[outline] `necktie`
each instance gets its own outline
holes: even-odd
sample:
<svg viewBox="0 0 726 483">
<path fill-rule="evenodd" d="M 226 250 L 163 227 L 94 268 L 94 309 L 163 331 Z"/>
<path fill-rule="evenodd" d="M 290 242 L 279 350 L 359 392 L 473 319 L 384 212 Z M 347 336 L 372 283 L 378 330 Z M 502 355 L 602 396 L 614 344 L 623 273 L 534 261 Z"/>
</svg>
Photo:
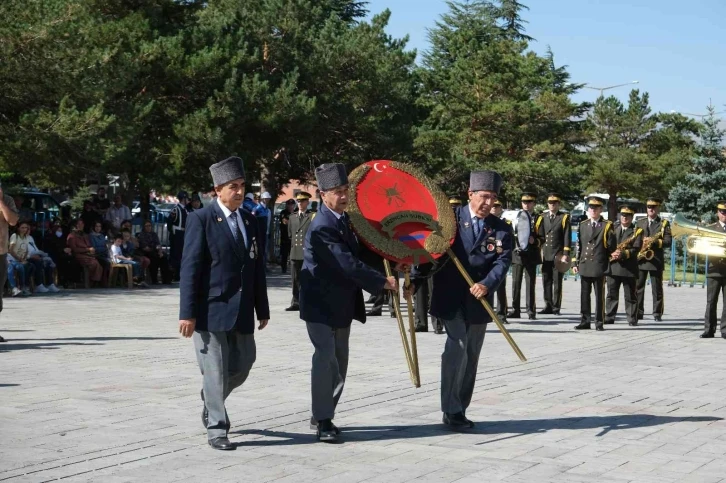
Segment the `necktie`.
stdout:
<svg viewBox="0 0 726 483">
<path fill-rule="evenodd" d="M 475 239 L 478 238 L 480 233 L 481 233 L 482 227 L 481 223 L 482 221 L 480 218 L 475 216 L 473 219 L 473 225 L 474 235 Z"/>
<path fill-rule="evenodd" d="M 235 239 L 240 245 L 244 245 L 244 237 L 241 231 L 239 226 L 238 213 L 235 211 L 230 214 L 229 218 L 232 223 L 233 227 L 232 231 Z"/>
<path fill-rule="evenodd" d="M 591 224 L 592 228 L 595 229 L 597 225 L 597 222 L 593 221 Z"/>
</svg>

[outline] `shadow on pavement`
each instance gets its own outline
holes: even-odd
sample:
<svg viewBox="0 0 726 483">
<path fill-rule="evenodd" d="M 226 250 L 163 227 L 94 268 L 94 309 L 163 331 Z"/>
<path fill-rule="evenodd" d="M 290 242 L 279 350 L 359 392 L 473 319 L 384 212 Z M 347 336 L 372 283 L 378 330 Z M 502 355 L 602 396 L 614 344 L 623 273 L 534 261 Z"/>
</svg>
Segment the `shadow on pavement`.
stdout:
<svg viewBox="0 0 726 483">
<path fill-rule="evenodd" d="M 0 353 L 18 350 L 43 349 L 57 349 L 63 346 L 78 346 L 103 345 L 103 342 L 131 340 L 135 341 L 158 340 L 173 340 L 177 337 L 67 337 L 69 338 L 37 339 L 8 339 L 6 343 L 0 345 Z M 62 342 L 54 342 L 56 341 L 64 341 Z"/>
<path fill-rule="evenodd" d="M 681 417 L 657 416 L 646 414 L 633 414 L 614 416 L 571 417 L 564 418 L 524 420 L 490 421 L 478 422 L 476 428 L 459 431 L 467 434 L 490 435 L 506 435 L 501 438 L 480 442 L 478 445 L 509 439 L 531 434 L 542 433 L 552 430 L 577 430 L 602 428 L 596 436 L 600 437 L 611 431 L 641 428 L 684 422 L 710 422 L 722 420 L 722 418 L 709 416 L 699 417 Z M 443 424 L 415 425 L 365 426 L 341 427 L 341 441 L 346 442 L 397 439 L 422 439 L 432 436 L 438 436 L 442 433 L 458 432 Z M 279 446 L 317 443 L 314 432 L 304 433 L 297 433 L 269 430 L 245 429 L 229 433 L 241 435 L 257 435 L 275 440 L 259 440 L 236 442 L 237 447 Z"/>
</svg>

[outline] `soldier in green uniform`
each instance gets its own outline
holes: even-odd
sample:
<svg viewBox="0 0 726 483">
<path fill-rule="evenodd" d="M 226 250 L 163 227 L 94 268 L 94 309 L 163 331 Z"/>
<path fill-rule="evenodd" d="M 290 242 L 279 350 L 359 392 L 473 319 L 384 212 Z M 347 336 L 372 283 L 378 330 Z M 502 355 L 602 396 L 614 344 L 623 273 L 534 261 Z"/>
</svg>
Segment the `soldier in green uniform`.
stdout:
<svg viewBox="0 0 726 483">
<path fill-rule="evenodd" d="M 537 235 L 537 228 L 539 224 L 539 216 L 534 213 L 536 194 L 532 192 L 524 192 L 521 197 L 522 210 L 518 211 L 517 220 L 513 223 L 515 247 L 512 258 L 513 300 L 512 310 L 507 314 L 507 318 L 520 318 L 520 297 L 523 276 L 526 280 L 526 311 L 530 320 L 534 320 L 536 316 L 536 267 L 542 263 L 541 252 Z"/>
<path fill-rule="evenodd" d="M 610 268 L 607 278 L 607 292 L 605 324 L 613 324 L 618 310 L 620 286 L 623 286 L 626 316 L 630 326 L 637 326 L 637 308 L 636 283 L 638 276 L 638 264 L 637 255 L 641 247 L 643 230 L 633 225 L 634 210 L 629 206 L 625 205 L 620 208 L 620 225 L 614 229 L 617 246 L 611 257 Z"/>
<path fill-rule="evenodd" d="M 563 273 L 557 270 L 555 263 L 557 257 L 565 263 L 569 262 L 571 246 L 571 234 L 570 217 L 567 213 L 560 211 L 561 197 L 558 193 L 548 193 L 547 203 L 549 210 L 541 214 L 538 233 L 542 246 L 542 275 L 544 291 L 545 307 L 538 313 L 559 315 L 561 310 Z"/>
<path fill-rule="evenodd" d="M 497 315 L 502 322 L 508 324 L 507 317 L 507 312 L 508 306 L 506 290 L 506 280 L 498 287 L 496 294 L 497 304 L 496 311 Z M 497 200 L 493 203 L 491 214 L 501 219 L 503 212 L 503 207 L 501 201 Z M 511 227 L 512 223 L 510 220 L 505 219 L 504 221 Z"/>
<path fill-rule="evenodd" d="M 290 199 L 285 202 L 285 207 L 281 212 L 279 216 L 280 244 L 280 260 L 281 272 L 285 275 L 287 272 L 289 255 L 291 248 L 291 241 L 290 234 L 288 230 L 289 219 L 296 206 L 296 202 L 294 199 Z"/>
<path fill-rule="evenodd" d="M 306 233 L 315 214 L 308 209 L 309 201 L 311 197 L 310 193 L 302 191 L 296 194 L 295 199 L 298 205 L 298 209 L 290 215 L 287 224 L 288 236 L 291 241 L 290 257 L 292 268 L 292 301 L 290 306 L 284 310 L 288 311 L 299 311 L 300 274 L 302 267 L 304 256 L 304 245 Z"/>
<path fill-rule="evenodd" d="M 722 338 L 726 339 L 726 257 L 710 257 L 707 276 L 707 303 L 706 307 L 704 332 L 699 336 L 702 338 L 713 338 L 717 327 L 717 307 L 720 292 L 722 295 L 723 308 L 721 315 L 721 334 Z M 718 221 L 707 228 L 726 233 L 726 200 L 717 202 L 717 211 Z"/>
<path fill-rule="evenodd" d="M 578 330 L 591 329 L 591 293 L 594 287 L 595 295 L 595 312 L 596 330 L 600 331 L 604 330 L 604 320 L 605 276 L 609 269 L 610 254 L 615 250 L 615 238 L 611 222 L 603 219 L 601 215 L 605 201 L 598 197 L 592 196 L 587 199 L 587 212 L 588 218 L 580 223 L 578 233 L 577 255 L 575 261 L 574 272 L 580 274 L 581 282 L 581 323 L 574 328 Z"/>
<path fill-rule="evenodd" d="M 639 264 L 639 274 L 637 286 L 638 310 L 638 321 L 644 318 L 644 296 L 647 279 L 650 275 L 653 303 L 653 315 L 655 321 L 660 321 L 664 310 L 663 281 L 664 259 L 664 250 L 671 247 L 672 240 L 670 224 L 659 216 L 659 212 L 662 200 L 650 197 L 646 203 L 647 217 L 638 221 L 637 226 L 643 230 L 643 240 L 641 251 L 638 256 Z"/>
</svg>

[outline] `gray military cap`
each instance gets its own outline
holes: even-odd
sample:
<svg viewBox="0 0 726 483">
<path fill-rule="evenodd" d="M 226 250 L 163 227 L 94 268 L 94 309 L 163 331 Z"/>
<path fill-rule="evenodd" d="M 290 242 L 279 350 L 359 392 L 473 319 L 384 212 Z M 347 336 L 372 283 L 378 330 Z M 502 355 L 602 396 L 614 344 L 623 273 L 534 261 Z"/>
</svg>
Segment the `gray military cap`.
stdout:
<svg viewBox="0 0 726 483">
<path fill-rule="evenodd" d="M 245 178 L 243 162 L 239 157 L 233 156 L 210 166 L 210 172 L 212 176 L 214 186 L 222 186 L 236 179 Z"/>
<path fill-rule="evenodd" d="M 472 171 L 470 174 L 470 182 L 469 189 L 472 191 L 493 191 L 498 195 L 503 184 L 503 180 L 500 174 L 494 171 L 487 170 L 483 171 Z"/>
<path fill-rule="evenodd" d="M 348 179 L 345 167 L 343 164 L 337 163 L 327 163 L 317 167 L 315 170 L 315 174 L 318 186 L 321 191 L 327 191 L 340 186 L 348 184 Z"/>
</svg>

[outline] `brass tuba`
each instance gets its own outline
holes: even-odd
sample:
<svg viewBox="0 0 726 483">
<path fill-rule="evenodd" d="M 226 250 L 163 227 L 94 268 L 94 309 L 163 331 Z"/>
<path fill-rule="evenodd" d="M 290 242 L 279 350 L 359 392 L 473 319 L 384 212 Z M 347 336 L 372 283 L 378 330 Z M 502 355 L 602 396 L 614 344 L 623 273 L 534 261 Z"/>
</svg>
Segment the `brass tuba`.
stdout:
<svg viewBox="0 0 726 483">
<path fill-rule="evenodd" d="M 678 237 L 687 236 L 685 246 L 688 253 L 720 258 L 726 257 L 726 233 L 721 231 L 705 227 L 686 219 L 682 214 L 676 214 L 671 223 L 671 229 L 673 237 Z"/>
</svg>

